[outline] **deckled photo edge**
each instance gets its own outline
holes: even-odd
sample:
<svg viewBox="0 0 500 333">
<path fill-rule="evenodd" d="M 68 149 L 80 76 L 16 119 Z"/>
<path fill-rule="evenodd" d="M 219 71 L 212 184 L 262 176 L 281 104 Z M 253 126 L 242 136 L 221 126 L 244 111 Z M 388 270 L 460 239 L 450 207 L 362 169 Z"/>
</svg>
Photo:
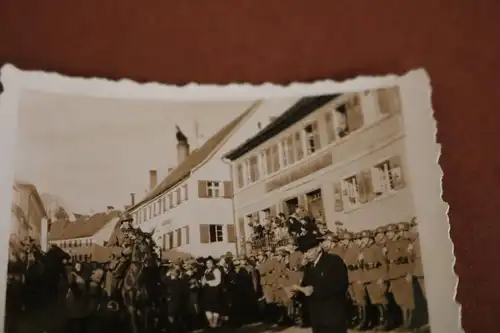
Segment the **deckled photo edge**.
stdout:
<svg viewBox="0 0 500 333">
<path fill-rule="evenodd" d="M 267 83 L 259 86 L 246 84 L 231 84 L 226 86 L 189 84 L 181 87 L 150 83 L 140 84 L 127 79 L 116 81 L 94 78 L 70 78 L 56 73 L 34 72 L 24 72 L 11 65 L 5 65 L 2 69 L 0 79 L 4 86 L 4 93 L 0 95 L 1 134 L 0 145 L 4 158 L 1 174 L 2 197 L 4 200 L 0 206 L 5 220 L 10 220 L 10 205 L 11 189 L 14 177 L 13 155 L 15 151 L 15 144 L 17 117 L 17 104 L 20 91 L 24 89 L 51 92 L 105 97 L 174 100 L 226 100 L 316 95 L 325 93 L 361 91 L 400 83 L 404 104 L 404 120 L 408 138 L 409 159 L 420 165 L 419 157 L 423 159 L 425 167 L 418 172 L 414 166 L 409 171 L 414 183 L 414 204 L 419 215 L 441 222 L 436 230 L 432 223 L 422 223 L 419 227 L 425 236 L 420 239 L 423 245 L 424 269 L 426 275 L 430 301 L 429 308 L 432 329 L 439 332 L 457 332 L 460 326 L 459 305 L 454 301 L 458 279 L 453 268 L 455 261 L 452 242 L 449 234 L 448 205 L 442 199 L 442 170 L 438 163 L 440 155 L 440 145 L 436 143 L 436 133 L 437 129 L 430 98 L 431 90 L 430 80 L 424 69 L 413 70 L 402 76 L 389 75 L 378 77 L 368 77 L 362 76 L 341 82 L 327 80 L 310 83 L 292 83 L 286 87 Z M 444 258 L 440 263 L 434 255 L 432 245 L 441 242 L 443 255 L 449 260 L 443 266 Z M 2 225 L 1 230 L 6 232 L 2 240 L 5 247 L 8 243 L 8 225 Z M 428 200 L 431 194 L 436 200 L 436 207 L 429 207 Z M 7 251 L 3 250 L 0 255 L 0 259 L 7 261 Z M 453 278 L 453 290 L 444 288 Z M 0 274 L 6 274 L 6 265 L 2 265 Z M 0 290 L 5 296 L 5 285 L 2 281 Z M 459 325 L 443 322 L 445 317 Z M 417 179 L 428 179 L 422 182 L 414 181 Z M 427 190 L 435 185 L 434 191 Z M 423 125 L 419 129 L 415 124 Z M 448 308 L 447 316 L 443 315 Z M 443 294 L 449 291 L 449 295 Z"/>
</svg>

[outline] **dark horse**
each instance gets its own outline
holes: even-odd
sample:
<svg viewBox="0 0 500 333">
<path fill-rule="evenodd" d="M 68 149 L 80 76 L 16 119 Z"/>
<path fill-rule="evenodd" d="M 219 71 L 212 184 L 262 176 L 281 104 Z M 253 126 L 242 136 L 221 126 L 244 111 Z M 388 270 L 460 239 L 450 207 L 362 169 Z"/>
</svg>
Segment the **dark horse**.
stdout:
<svg viewBox="0 0 500 333">
<path fill-rule="evenodd" d="M 132 249 L 130 263 L 125 274 L 121 290 L 122 300 L 130 320 L 130 325 L 132 333 L 139 333 L 148 332 L 153 329 L 154 321 L 154 317 L 152 310 L 157 294 L 156 286 L 158 279 L 157 273 L 159 272 L 158 264 L 154 254 L 153 244 L 143 239 L 135 242 Z"/>
</svg>

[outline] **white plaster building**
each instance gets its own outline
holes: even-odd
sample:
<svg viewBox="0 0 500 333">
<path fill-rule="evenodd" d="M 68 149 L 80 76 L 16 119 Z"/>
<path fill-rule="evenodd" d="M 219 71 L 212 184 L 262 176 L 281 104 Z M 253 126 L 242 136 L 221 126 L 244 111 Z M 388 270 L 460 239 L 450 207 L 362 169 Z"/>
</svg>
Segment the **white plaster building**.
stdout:
<svg viewBox="0 0 500 333">
<path fill-rule="evenodd" d="M 335 230 L 335 221 L 341 221 L 348 230 L 357 231 L 402 221 L 409 221 L 415 215 L 410 183 L 405 178 L 406 161 L 405 136 L 398 87 L 363 92 L 303 98 L 262 131 L 227 154 L 226 159 L 232 163 L 235 182 L 234 199 L 238 240 L 248 240 L 250 234 L 249 221 L 261 220 L 268 215 L 275 215 L 280 212 L 289 213 L 298 205 L 304 206 L 314 215 L 326 221 L 329 228 Z"/>
<path fill-rule="evenodd" d="M 48 236 L 49 243 L 59 246 L 76 260 L 80 261 L 85 260 L 93 260 L 97 251 L 103 247 L 110 239 L 119 222 L 120 211 L 114 210 L 95 214 L 91 216 L 83 216 L 79 217 L 73 222 L 66 220 L 55 221 Z"/>
<path fill-rule="evenodd" d="M 46 239 L 46 235 L 48 224 L 48 217 L 37 189 L 33 184 L 15 181 L 12 189 L 11 222 L 10 230 L 11 236 L 15 236 L 21 240 L 28 236 L 35 239 L 41 243 Z M 45 244 L 41 244 L 44 250 Z"/>
<path fill-rule="evenodd" d="M 133 193 L 131 205 L 128 210 L 134 217 L 134 224 L 147 232 L 154 231 L 153 237 L 159 246 L 165 251 L 173 250 L 197 256 L 204 256 L 208 255 L 219 256 L 236 250 L 236 241 L 234 225 L 233 194 L 230 165 L 222 161 L 223 155 L 256 133 L 287 107 L 296 102 L 295 99 L 279 100 L 254 103 L 240 115 L 226 125 L 197 149 L 190 151 L 188 139 L 178 130 L 177 135 L 177 167 L 173 168 L 159 184 L 156 170 L 150 170 L 150 192 L 140 201 L 136 203 Z"/>
</svg>

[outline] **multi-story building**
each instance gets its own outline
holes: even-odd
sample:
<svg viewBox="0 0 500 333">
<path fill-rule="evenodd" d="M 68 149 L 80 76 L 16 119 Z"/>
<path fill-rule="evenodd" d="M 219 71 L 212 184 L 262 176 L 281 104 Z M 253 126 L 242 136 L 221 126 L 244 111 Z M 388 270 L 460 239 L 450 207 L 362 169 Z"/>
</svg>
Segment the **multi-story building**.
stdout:
<svg viewBox="0 0 500 333">
<path fill-rule="evenodd" d="M 304 206 L 311 214 L 325 221 L 330 229 L 334 229 L 336 222 L 342 222 L 345 228 L 355 231 L 373 228 L 390 223 L 410 220 L 414 213 L 411 185 L 405 178 L 406 163 L 405 136 L 399 91 L 397 87 L 354 93 L 303 98 L 256 135 L 228 153 L 225 157 L 233 166 L 235 216 L 238 220 L 237 227 L 238 240 L 244 243 L 251 233 L 249 222 L 262 221 L 267 215 L 275 215 L 280 212 L 290 213 L 299 205 Z"/>
<path fill-rule="evenodd" d="M 227 124 L 197 149 L 191 151 L 187 137 L 178 129 L 177 134 L 177 166 L 169 171 L 165 178 L 158 183 L 156 170 L 150 170 L 150 190 L 142 200 L 136 203 L 133 194 L 129 211 L 134 217 L 134 224 L 149 233 L 154 230 L 153 237 L 163 251 L 175 250 L 176 252 L 199 256 L 210 254 L 216 256 L 236 251 L 236 243 L 232 197 L 233 193 L 230 165 L 222 161 L 222 156 L 262 128 L 287 106 L 293 104 L 297 99 L 287 100 L 254 103 L 240 115 Z"/>
<path fill-rule="evenodd" d="M 75 221 L 63 220 L 55 221 L 49 233 L 49 244 L 57 245 L 69 254 L 75 260 L 80 261 L 96 259 L 96 254 L 100 255 L 100 251 L 110 239 L 115 229 L 117 228 L 121 212 L 116 210 L 108 210 L 110 211 L 95 214 L 91 216 L 84 216 L 78 217 Z"/>
<path fill-rule="evenodd" d="M 41 243 L 43 249 L 45 250 L 46 246 L 48 223 L 48 217 L 37 189 L 33 184 L 15 181 L 13 186 L 11 212 L 12 210 L 11 221 L 11 235 L 15 235 L 21 240 L 30 237 Z"/>
</svg>

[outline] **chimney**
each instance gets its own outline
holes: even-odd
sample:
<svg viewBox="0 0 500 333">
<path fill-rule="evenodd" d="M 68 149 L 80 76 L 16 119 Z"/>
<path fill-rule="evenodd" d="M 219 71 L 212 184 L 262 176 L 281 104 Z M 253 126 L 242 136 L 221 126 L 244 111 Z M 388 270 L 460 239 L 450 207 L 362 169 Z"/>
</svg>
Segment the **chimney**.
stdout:
<svg viewBox="0 0 500 333">
<path fill-rule="evenodd" d="M 149 181 L 149 189 L 152 190 L 157 186 L 157 171 L 153 169 L 149 171 L 149 176 L 150 174 Z"/>
<path fill-rule="evenodd" d="M 177 161 L 178 165 L 180 165 L 190 153 L 190 148 L 187 137 L 183 134 L 179 127 L 176 124 L 176 130 L 177 130 L 176 134 L 177 144 Z"/>
<path fill-rule="evenodd" d="M 135 205 L 135 193 L 130 193 L 130 205 L 133 206 Z"/>
<path fill-rule="evenodd" d="M 175 169 L 173 167 L 169 167 L 168 170 L 168 174 L 169 174 Z"/>
</svg>

